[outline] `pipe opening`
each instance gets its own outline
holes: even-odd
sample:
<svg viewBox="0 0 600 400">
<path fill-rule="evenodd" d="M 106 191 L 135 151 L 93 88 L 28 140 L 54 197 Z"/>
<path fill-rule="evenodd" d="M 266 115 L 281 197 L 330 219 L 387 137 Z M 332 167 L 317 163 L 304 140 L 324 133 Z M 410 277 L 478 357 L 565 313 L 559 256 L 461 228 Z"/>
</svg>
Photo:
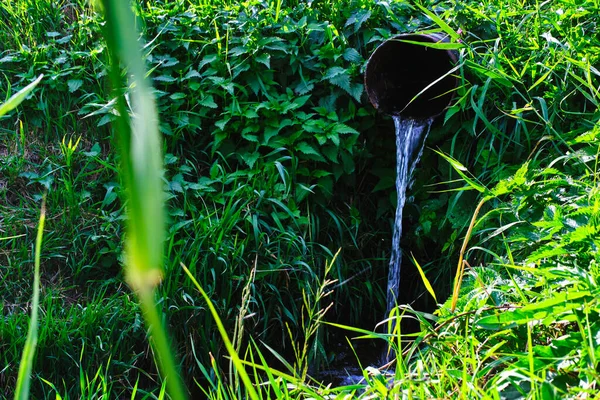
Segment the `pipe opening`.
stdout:
<svg viewBox="0 0 600 400">
<path fill-rule="evenodd" d="M 436 43 L 441 41 L 439 36 L 433 35 L 405 34 L 397 36 L 381 44 L 371 56 L 368 62 L 365 74 L 365 87 L 369 98 L 374 107 L 382 112 L 393 115 L 400 115 L 406 118 L 419 119 L 424 119 L 436 116 L 444 111 L 451 101 L 453 96 L 453 90 L 457 85 L 457 79 L 451 74 L 445 77 L 430 87 L 411 102 L 422 90 L 447 73 L 453 68 L 457 60 L 456 54 L 450 51 L 436 49 L 415 44 L 403 42 L 401 40 Z"/>
</svg>

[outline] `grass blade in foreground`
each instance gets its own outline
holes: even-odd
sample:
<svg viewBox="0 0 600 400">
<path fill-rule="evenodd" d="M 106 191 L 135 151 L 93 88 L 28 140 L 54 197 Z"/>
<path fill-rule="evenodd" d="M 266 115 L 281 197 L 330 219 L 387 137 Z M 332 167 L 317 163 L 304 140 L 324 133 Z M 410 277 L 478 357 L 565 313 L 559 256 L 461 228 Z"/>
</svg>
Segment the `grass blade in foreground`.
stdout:
<svg viewBox="0 0 600 400">
<path fill-rule="evenodd" d="M 19 105 L 25 98 L 37 85 L 42 79 L 44 75 L 40 75 L 36 80 L 32 82 L 24 88 L 12 96 L 4 103 L 0 105 L 0 117 L 11 111 Z"/>
<path fill-rule="evenodd" d="M 166 382 L 168 392 L 173 400 L 184 400 L 187 396 L 176 366 L 168 337 L 154 302 L 154 289 L 162 277 L 164 226 L 164 197 L 161 178 L 162 170 L 161 138 L 158 130 L 157 113 L 151 88 L 145 79 L 145 67 L 137 40 L 133 14 L 128 1 L 114 0 L 102 0 L 106 22 L 104 34 L 111 55 L 111 79 L 114 91 L 117 97 L 117 109 L 119 113 L 116 124 L 121 152 L 121 174 L 126 191 L 127 205 L 127 234 L 125 246 L 126 257 L 125 268 L 126 279 L 139 298 L 142 311 L 151 335 L 151 343 L 156 354 L 160 370 Z M 120 65 L 126 66 L 129 78 L 130 96 L 134 117 L 130 120 L 124 97 L 121 88 Z"/>
<path fill-rule="evenodd" d="M 248 392 L 248 396 L 253 400 L 258 400 L 259 397 L 253 386 L 251 381 L 245 370 L 244 366 L 233 346 L 227 334 L 220 318 L 209 297 L 185 265 L 181 264 L 181 265 L 185 272 L 198 290 L 206 302 L 221 335 L 226 348 L 229 354 L 232 359 L 236 369 L 245 385 Z"/>
<path fill-rule="evenodd" d="M 36 349 L 38 334 L 38 314 L 39 302 L 40 280 L 40 261 L 41 249 L 45 219 L 45 198 L 42 203 L 41 211 L 38 226 L 35 248 L 35 261 L 33 293 L 31 307 L 31 317 L 27 336 L 20 364 L 15 392 L 15 400 L 25 400 L 29 398 L 29 392 L 33 359 Z"/>
</svg>

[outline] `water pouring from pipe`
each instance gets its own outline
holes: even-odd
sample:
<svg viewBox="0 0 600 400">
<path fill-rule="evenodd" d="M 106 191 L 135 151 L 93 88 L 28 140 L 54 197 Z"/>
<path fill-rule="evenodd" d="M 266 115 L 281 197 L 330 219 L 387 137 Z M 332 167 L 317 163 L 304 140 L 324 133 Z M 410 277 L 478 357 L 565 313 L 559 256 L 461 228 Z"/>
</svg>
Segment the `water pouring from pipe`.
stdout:
<svg viewBox="0 0 600 400">
<path fill-rule="evenodd" d="M 398 302 L 400 286 L 400 277 L 402 253 L 400 243 L 402 232 L 402 215 L 408 189 L 416 166 L 422 154 L 425 140 L 435 117 L 442 113 L 452 100 L 453 92 L 457 85 L 457 79 L 451 74 L 456 68 L 457 56 L 454 52 L 432 48 L 431 44 L 443 42 L 444 38 L 439 35 L 404 34 L 393 37 L 381 44 L 373 53 L 367 63 L 365 75 L 365 88 L 369 98 L 374 107 L 384 113 L 392 115 L 395 124 L 397 161 L 396 168 L 396 181 L 397 201 L 392 242 L 392 251 L 389 265 L 387 295 L 387 317 Z"/>
</svg>

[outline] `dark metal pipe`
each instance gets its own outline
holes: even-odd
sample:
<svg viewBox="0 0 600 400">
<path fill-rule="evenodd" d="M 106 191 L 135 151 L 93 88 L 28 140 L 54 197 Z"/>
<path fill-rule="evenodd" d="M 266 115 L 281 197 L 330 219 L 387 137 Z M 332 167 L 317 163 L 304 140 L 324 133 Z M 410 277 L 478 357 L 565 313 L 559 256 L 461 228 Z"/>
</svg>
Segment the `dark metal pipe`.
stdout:
<svg viewBox="0 0 600 400">
<path fill-rule="evenodd" d="M 436 34 L 401 34 L 384 42 L 376 49 L 368 60 L 365 75 L 365 88 L 370 101 L 374 107 L 384 113 L 419 120 L 431 118 L 441 114 L 450 103 L 458 81 L 452 74 L 448 74 L 456 64 L 458 58 L 456 52 L 452 51 L 436 49 L 413 43 L 407 43 L 406 41 L 432 43 L 444 42 L 443 36 Z"/>
</svg>

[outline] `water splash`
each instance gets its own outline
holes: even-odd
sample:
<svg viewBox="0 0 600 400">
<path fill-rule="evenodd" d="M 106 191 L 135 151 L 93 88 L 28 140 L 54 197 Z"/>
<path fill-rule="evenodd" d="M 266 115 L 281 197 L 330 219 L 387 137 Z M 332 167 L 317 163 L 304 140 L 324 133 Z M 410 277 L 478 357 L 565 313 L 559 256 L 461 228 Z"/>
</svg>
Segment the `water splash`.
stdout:
<svg viewBox="0 0 600 400">
<path fill-rule="evenodd" d="M 410 186 L 413 173 L 423 151 L 425 139 L 429 132 L 433 118 L 423 120 L 403 119 L 399 116 L 392 116 L 395 124 L 397 164 L 396 173 L 397 206 L 395 216 L 392 244 L 392 252 L 389 266 L 387 294 L 387 307 L 386 318 L 397 303 L 399 293 L 401 264 L 402 254 L 400 246 L 400 241 L 402 234 L 402 223 L 403 209 L 406 199 L 406 191 Z"/>
</svg>

